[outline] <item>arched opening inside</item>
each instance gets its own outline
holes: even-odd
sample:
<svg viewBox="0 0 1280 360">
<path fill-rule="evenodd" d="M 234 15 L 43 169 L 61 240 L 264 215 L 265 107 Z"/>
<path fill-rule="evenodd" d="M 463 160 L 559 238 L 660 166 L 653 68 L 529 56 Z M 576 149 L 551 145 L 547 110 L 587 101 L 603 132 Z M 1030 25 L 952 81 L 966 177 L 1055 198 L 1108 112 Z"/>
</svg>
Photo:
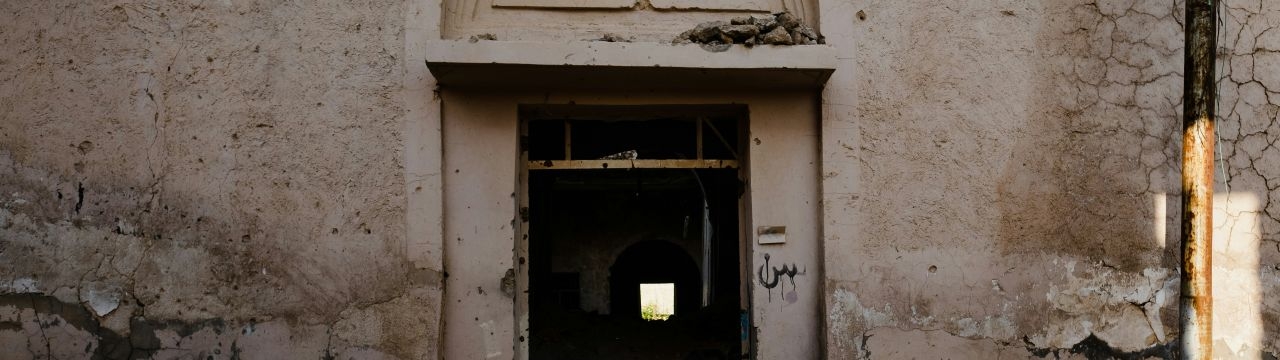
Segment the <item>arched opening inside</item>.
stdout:
<svg viewBox="0 0 1280 360">
<path fill-rule="evenodd" d="M 698 267 L 693 259 L 685 250 L 670 242 L 659 240 L 648 240 L 631 245 L 619 255 L 610 269 L 610 313 L 628 317 L 641 317 L 640 284 L 674 283 L 674 295 L 675 315 L 689 314 L 698 308 L 700 300 L 698 290 L 701 286 Z"/>
<path fill-rule="evenodd" d="M 520 224 L 526 228 L 528 291 L 528 344 L 530 359 L 645 359 L 742 358 L 746 330 L 742 263 L 747 245 L 739 235 L 745 182 L 739 170 L 745 107 L 653 107 L 615 106 L 558 108 L 538 107 L 524 108 L 526 141 L 527 209 L 522 208 Z M 659 316 L 642 316 L 641 285 L 666 296 L 659 302 L 667 306 Z M 573 114 L 557 115 L 570 109 Z"/>
</svg>

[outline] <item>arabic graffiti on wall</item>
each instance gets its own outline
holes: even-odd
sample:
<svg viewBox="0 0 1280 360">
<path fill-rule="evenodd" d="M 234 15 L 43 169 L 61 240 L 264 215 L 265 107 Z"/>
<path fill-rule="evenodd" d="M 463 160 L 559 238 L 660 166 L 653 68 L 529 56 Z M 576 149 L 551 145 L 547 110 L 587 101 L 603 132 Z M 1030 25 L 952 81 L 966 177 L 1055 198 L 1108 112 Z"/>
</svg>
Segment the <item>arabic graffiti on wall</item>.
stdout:
<svg viewBox="0 0 1280 360">
<path fill-rule="evenodd" d="M 784 263 L 781 268 L 770 266 L 770 255 L 767 253 L 763 255 L 765 263 L 758 268 L 757 274 L 760 285 L 767 289 L 769 302 L 772 302 L 772 292 L 775 287 L 782 286 L 779 291 L 785 301 L 789 303 L 795 303 L 798 299 L 798 294 L 796 290 L 795 277 L 799 275 L 805 275 L 807 272 L 807 267 L 802 270 L 794 263 L 789 265 Z M 786 289 L 786 283 L 781 281 L 785 275 L 792 288 L 789 293 Z"/>
</svg>

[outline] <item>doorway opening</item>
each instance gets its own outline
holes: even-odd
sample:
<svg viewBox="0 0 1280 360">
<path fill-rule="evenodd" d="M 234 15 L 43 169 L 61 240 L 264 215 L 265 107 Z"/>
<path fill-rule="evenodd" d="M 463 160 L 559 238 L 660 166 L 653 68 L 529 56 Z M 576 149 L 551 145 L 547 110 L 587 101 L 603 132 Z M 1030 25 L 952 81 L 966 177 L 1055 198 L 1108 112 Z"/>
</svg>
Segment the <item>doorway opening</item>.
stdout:
<svg viewBox="0 0 1280 360">
<path fill-rule="evenodd" d="M 641 317 L 646 320 L 667 320 L 675 313 L 674 309 L 675 297 L 675 283 L 640 283 L 640 304 Z"/>
<path fill-rule="evenodd" d="M 521 248 L 527 250 L 527 306 L 529 359 L 739 359 L 745 352 L 744 320 L 750 309 L 742 276 L 747 247 L 740 235 L 745 186 L 740 170 L 743 160 L 739 156 L 746 117 L 744 107 L 539 106 L 522 109 L 524 173 L 522 206 L 527 206 Z"/>
</svg>

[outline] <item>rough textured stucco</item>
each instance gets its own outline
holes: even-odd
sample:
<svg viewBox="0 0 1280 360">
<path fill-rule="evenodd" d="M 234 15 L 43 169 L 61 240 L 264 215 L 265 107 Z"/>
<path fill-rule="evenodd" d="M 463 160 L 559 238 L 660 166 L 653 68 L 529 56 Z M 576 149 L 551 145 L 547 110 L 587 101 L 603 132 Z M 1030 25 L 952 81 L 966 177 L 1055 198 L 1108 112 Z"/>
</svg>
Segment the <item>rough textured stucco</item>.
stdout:
<svg viewBox="0 0 1280 360">
<path fill-rule="evenodd" d="M 0 9 L 0 189 L 0 287 L 5 325 L 22 326 L 23 332 L 0 337 L 5 348 L 28 349 L 37 358 L 63 344 L 47 333 L 58 328 L 89 345 L 74 348 L 75 354 L 98 351 L 105 345 L 67 327 L 57 314 L 33 312 L 24 298 L 49 295 L 66 306 L 84 305 L 96 313 L 86 321 L 127 339 L 143 331 L 158 341 L 131 345 L 135 352 L 156 351 L 155 356 L 282 352 L 308 358 L 353 353 L 414 357 L 432 352 L 436 310 L 427 293 L 412 287 L 405 252 L 404 189 L 401 163 L 401 81 L 405 3 L 394 1 L 287 3 L 246 1 L 4 2 Z"/>
<path fill-rule="evenodd" d="M 444 253 L 439 99 L 423 64 L 423 41 L 495 32 L 500 40 L 583 41 L 610 31 L 642 41 L 662 41 L 702 20 L 724 19 L 728 12 L 657 12 L 643 4 L 618 12 L 482 8 L 477 1 L 328 1 L 312 2 L 208 1 L 0 1 L 0 348 L 15 358 L 151 355 L 159 358 L 266 355 L 431 358 L 443 347 L 457 354 L 509 354 L 516 339 L 473 336 L 449 344 L 441 333 Z M 1179 128 L 1182 85 L 1182 3 L 1153 0 L 960 2 L 824 0 L 780 3 L 817 25 L 841 54 L 821 103 L 821 226 L 803 230 L 823 237 L 818 254 L 772 254 L 822 257 L 799 287 L 822 296 L 815 336 L 771 337 L 761 344 L 771 357 L 822 352 L 827 358 L 1167 357 L 1176 341 Z M 1215 236 L 1215 334 L 1219 357 L 1255 359 L 1280 353 L 1280 136 L 1280 3 L 1262 0 L 1229 0 L 1224 3 L 1220 41 L 1220 163 Z M 482 279 L 495 306 L 492 319 L 456 313 L 454 325 L 506 335 L 515 332 L 509 299 L 496 290 L 512 259 L 500 255 Z M 473 186 L 507 190 L 455 200 L 485 200 L 493 213 L 513 213 L 514 166 Z M 510 217 L 471 219 L 500 241 L 510 234 Z M 528 102 L 589 100 L 608 105 L 638 98 L 541 95 Z M 723 101 L 769 94 L 698 94 Z M 687 101 L 689 94 L 645 94 L 672 102 Z M 491 122 L 508 135 L 515 124 Z M 790 326 L 782 309 L 771 320 Z M 464 171 L 457 179 L 484 179 Z"/>
<path fill-rule="evenodd" d="M 1220 18 L 1218 71 L 1219 75 L 1218 130 L 1220 144 L 1215 205 L 1215 243 L 1214 252 L 1215 310 L 1222 315 L 1214 320 L 1215 350 L 1225 358 L 1256 359 L 1261 354 L 1280 355 L 1280 246 L 1280 150 L 1275 146 L 1280 134 L 1280 47 L 1280 2 L 1241 0 L 1224 1 Z"/>
<path fill-rule="evenodd" d="M 830 8 L 852 15 L 854 79 L 845 88 L 827 88 L 827 129 L 854 134 L 826 141 L 824 168 L 827 208 L 828 300 L 828 354 L 834 358 L 894 358 L 908 355 L 893 351 L 909 343 L 930 343 L 929 350 L 913 349 L 915 353 L 977 358 L 1028 351 L 1039 356 L 1168 356 L 1176 342 L 1180 137 L 1182 80 L 1182 3 L 1154 1 L 926 3 L 855 1 Z M 1254 358 L 1275 353 L 1276 303 L 1265 296 L 1276 288 L 1275 268 L 1274 219 L 1268 217 L 1269 191 L 1265 151 L 1271 151 L 1277 111 L 1265 87 L 1268 76 L 1255 64 L 1274 50 L 1253 43 L 1280 39 L 1265 33 L 1277 16 L 1273 4 L 1227 2 L 1222 43 L 1235 67 L 1223 69 L 1222 131 L 1233 192 L 1219 186 L 1215 254 L 1218 357 Z M 839 99 L 830 94 L 857 94 Z"/>
</svg>

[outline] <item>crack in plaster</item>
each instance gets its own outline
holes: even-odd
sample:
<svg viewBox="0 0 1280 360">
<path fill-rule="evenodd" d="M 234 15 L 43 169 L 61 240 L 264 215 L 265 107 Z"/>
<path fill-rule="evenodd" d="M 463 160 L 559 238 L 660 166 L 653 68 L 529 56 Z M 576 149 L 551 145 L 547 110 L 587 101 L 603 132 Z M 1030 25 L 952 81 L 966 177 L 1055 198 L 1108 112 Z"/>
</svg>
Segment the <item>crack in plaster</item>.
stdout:
<svg viewBox="0 0 1280 360">
<path fill-rule="evenodd" d="M 212 319 L 285 321 L 298 332 L 323 324 L 335 325 L 347 308 L 374 308 L 379 314 L 408 309 L 427 317 L 434 311 L 415 304 L 406 288 L 408 267 L 394 250 L 402 243 L 402 180 L 397 142 L 403 113 L 399 96 L 404 37 L 400 2 L 376 0 L 353 6 L 212 2 L 204 0 L 148 4 L 91 4 L 17 3 L 1 5 L 8 20 L 0 28 L 14 51 L 4 55 L 0 77 L 23 93 L 0 89 L 0 127 L 6 139 L 0 147 L 0 233 L 0 260 L 14 265 L 10 270 L 0 269 L 0 292 L 42 293 L 85 308 L 106 328 L 128 334 L 130 320 L 196 322 Z M 390 335 L 394 342 L 361 344 L 406 357 L 419 353 L 420 344 Z M 332 331 L 331 351 L 340 351 L 341 331 Z M 69 156 L 57 144 L 62 138 L 75 139 Z M 158 349 L 190 349 L 190 338 Z M 362 163 L 315 161 L 325 158 L 360 158 Z M 432 331 L 414 326 L 407 334 Z M 358 143 L 384 144 L 371 147 L 351 146 Z"/>
</svg>

